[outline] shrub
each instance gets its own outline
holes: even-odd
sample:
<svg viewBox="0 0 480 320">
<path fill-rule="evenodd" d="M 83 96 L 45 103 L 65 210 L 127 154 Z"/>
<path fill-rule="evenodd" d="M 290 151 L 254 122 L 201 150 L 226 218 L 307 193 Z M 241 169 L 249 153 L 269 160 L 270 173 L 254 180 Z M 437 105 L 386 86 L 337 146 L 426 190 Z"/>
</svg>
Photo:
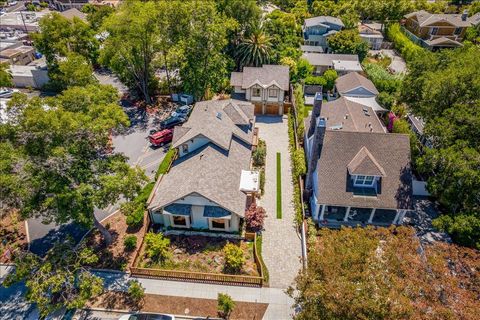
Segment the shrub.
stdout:
<svg viewBox="0 0 480 320">
<path fill-rule="evenodd" d="M 245 213 L 246 226 L 248 230 L 255 231 L 259 231 L 263 229 L 263 226 L 266 215 L 266 212 L 264 208 L 260 206 L 258 206 L 254 203 L 253 202 Z"/>
<path fill-rule="evenodd" d="M 306 164 L 305 157 L 303 149 L 298 149 L 293 151 L 292 159 L 293 161 L 293 171 L 294 179 L 296 180 L 299 179 L 297 178 L 306 174 Z"/>
<path fill-rule="evenodd" d="M 255 151 L 253 152 L 252 157 L 254 166 L 259 167 L 261 167 L 265 165 L 266 151 L 266 146 L 265 141 L 261 140 L 259 140 L 259 143 Z"/>
<path fill-rule="evenodd" d="M 226 269 L 231 271 L 236 272 L 240 271 L 242 267 L 246 260 L 243 253 L 242 249 L 238 246 L 232 243 L 228 242 L 223 249 L 223 250 L 225 257 L 225 267 Z"/>
<path fill-rule="evenodd" d="M 262 167 L 262 169 L 260 169 L 260 187 L 261 195 L 264 195 L 265 189 L 265 171 Z"/>
<path fill-rule="evenodd" d="M 220 316 L 225 319 L 229 318 L 231 313 L 235 307 L 235 303 L 231 297 L 227 294 L 222 293 L 218 293 L 217 303 L 218 302 L 217 308 L 219 315 Z"/>
<path fill-rule="evenodd" d="M 325 78 L 321 76 L 308 76 L 305 80 L 305 84 L 310 85 L 318 85 L 323 87 L 326 86 L 327 82 Z"/>
<path fill-rule="evenodd" d="M 400 88 L 402 84 L 403 76 L 393 75 L 381 66 L 379 64 L 369 63 L 364 63 L 363 67 L 369 78 L 374 84 L 380 92 L 386 92 L 392 94 L 396 93 Z"/>
<path fill-rule="evenodd" d="M 128 293 L 130 298 L 134 303 L 138 303 L 144 298 L 145 294 L 145 290 L 141 284 L 136 280 L 133 280 L 129 282 Z"/>
<path fill-rule="evenodd" d="M 393 42 L 395 47 L 401 54 L 407 63 L 412 61 L 415 57 L 421 53 L 424 49 L 409 39 L 402 31 L 398 23 L 394 23 L 388 27 L 387 32 L 387 37 Z"/>
<path fill-rule="evenodd" d="M 136 248 L 137 238 L 135 235 L 129 235 L 124 238 L 124 246 L 126 251 L 132 251 Z"/>
<path fill-rule="evenodd" d="M 150 232 L 145 235 L 145 252 L 146 256 L 152 259 L 158 260 L 163 262 L 169 258 L 171 253 L 169 251 L 170 240 L 164 237 L 162 233 L 156 233 Z"/>
<path fill-rule="evenodd" d="M 437 228 L 447 233 L 451 236 L 453 241 L 463 246 L 467 246 L 475 248 L 480 250 L 480 219 L 472 214 L 461 214 L 456 216 L 449 216 L 445 215 L 433 220 L 433 225 Z"/>
<path fill-rule="evenodd" d="M 175 150 L 176 149 L 172 148 L 166 154 L 160 165 L 156 173 L 155 179 L 158 179 L 159 175 L 162 174 L 166 174 L 168 171 L 171 163 L 175 154 Z"/>
<path fill-rule="evenodd" d="M 155 182 L 147 183 L 134 200 L 124 203 L 120 206 L 120 210 L 126 217 L 126 222 L 128 226 L 133 227 L 138 227 L 142 225 L 144 218 L 144 214 L 146 207 L 146 203 L 153 189 Z"/>
<path fill-rule="evenodd" d="M 378 96 L 377 95 L 377 100 L 381 106 L 389 110 L 391 110 L 392 106 L 395 104 L 396 100 L 395 96 L 386 92 L 380 92 Z"/>
<path fill-rule="evenodd" d="M 335 83 L 335 81 L 338 77 L 338 75 L 336 71 L 332 69 L 329 69 L 324 72 L 323 77 L 326 81 L 326 83 L 324 87 L 324 90 L 333 90 Z"/>
</svg>

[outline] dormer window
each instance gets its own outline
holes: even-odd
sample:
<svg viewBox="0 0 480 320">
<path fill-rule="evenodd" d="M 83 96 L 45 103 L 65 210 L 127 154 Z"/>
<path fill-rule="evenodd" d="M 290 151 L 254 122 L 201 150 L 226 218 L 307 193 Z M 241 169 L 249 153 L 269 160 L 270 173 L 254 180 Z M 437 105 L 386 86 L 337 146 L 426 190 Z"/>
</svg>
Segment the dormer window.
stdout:
<svg viewBox="0 0 480 320">
<path fill-rule="evenodd" d="M 260 88 L 253 88 L 252 91 L 252 96 L 255 97 L 260 97 L 261 93 L 261 92 Z"/>
<path fill-rule="evenodd" d="M 278 96 L 278 90 L 276 89 L 269 89 L 269 97 L 272 98 L 277 98 Z"/>
<path fill-rule="evenodd" d="M 358 175 L 354 177 L 354 184 L 355 186 L 364 187 L 369 187 L 373 186 L 375 180 L 375 176 Z"/>
<path fill-rule="evenodd" d="M 184 154 L 188 153 L 188 144 L 183 144 L 182 147 L 182 151 Z"/>
</svg>

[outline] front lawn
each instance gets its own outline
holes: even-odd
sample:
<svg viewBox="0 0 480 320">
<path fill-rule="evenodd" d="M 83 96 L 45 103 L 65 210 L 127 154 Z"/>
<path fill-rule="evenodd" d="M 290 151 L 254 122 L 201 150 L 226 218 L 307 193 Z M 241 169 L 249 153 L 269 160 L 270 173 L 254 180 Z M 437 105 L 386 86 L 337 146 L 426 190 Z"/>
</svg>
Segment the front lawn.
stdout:
<svg viewBox="0 0 480 320">
<path fill-rule="evenodd" d="M 259 272 L 254 260 L 253 249 L 253 241 L 243 241 L 232 239 L 225 239 L 218 237 L 211 237 L 187 235 L 172 235 L 163 237 L 170 241 L 166 254 L 164 254 L 164 259 L 152 259 L 147 256 L 146 252 L 147 245 L 144 244 L 137 267 L 183 271 L 212 273 L 227 274 L 236 274 L 254 276 L 258 276 Z M 233 244 L 241 249 L 245 261 L 240 270 L 234 271 L 226 269 L 226 256 L 224 249 L 227 243 Z"/>
</svg>

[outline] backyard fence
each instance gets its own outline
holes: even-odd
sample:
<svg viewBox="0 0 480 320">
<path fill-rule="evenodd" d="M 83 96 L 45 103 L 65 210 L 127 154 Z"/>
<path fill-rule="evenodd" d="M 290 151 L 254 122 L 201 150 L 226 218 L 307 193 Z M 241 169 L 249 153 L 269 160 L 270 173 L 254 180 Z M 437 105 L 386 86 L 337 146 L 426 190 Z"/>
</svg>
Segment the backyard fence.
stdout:
<svg viewBox="0 0 480 320">
<path fill-rule="evenodd" d="M 171 280 L 178 280 L 205 283 L 217 283 L 229 285 L 246 286 L 263 286 L 265 283 L 262 262 L 258 255 L 256 244 L 257 239 L 255 233 L 245 233 L 245 239 L 253 241 L 253 254 L 255 263 L 259 272 L 259 276 L 236 275 L 211 273 L 184 271 L 138 267 L 140 253 L 143 248 L 143 242 L 135 258 L 133 265 L 130 269 L 130 271 L 133 276 Z"/>
</svg>

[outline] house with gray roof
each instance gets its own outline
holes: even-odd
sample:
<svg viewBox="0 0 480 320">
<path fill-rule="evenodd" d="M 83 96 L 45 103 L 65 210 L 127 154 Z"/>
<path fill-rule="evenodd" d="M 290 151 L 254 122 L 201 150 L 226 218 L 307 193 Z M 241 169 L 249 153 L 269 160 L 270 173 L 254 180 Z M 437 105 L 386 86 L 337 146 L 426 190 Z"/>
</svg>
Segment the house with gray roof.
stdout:
<svg viewBox="0 0 480 320">
<path fill-rule="evenodd" d="M 252 200 L 259 189 L 259 180 L 258 173 L 250 170 L 255 121 L 253 104 L 243 101 L 229 99 L 197 102 L 188 121 L 181 126 L 175 126 L 172 146 L 177 152 L 177 157 L 173 162 L 169 171 L 157 181 L 148 209 L 154 224 L 174 228 L 199 229 L 230 232 L 237 232 L 247 206 Z"/>
<path fill-rule="evenodd" d="M 342 75 L 351 72 L 359 72 L 363 71 L 359 60 L 358 55 L 346 54 L 326 54 L 310 52 L 303 52 L 302 58 L 307 60 L 314 68 L 314 75 L 322 75 L 326 70 L 333 69 L 337 71 L 337 74 Z"/>
<path fill-rule="evenodd" d="M 410 163 L 410 144 L 408 135 L 387 133 L 373 111 L 368 108 L 363 109 L 349 104 L 345 98 L 323 104 L 320 93 L 315 102 L 311 115 L 305 119 L 305 149 L 308 165 L 305 189 L 306 195 L 309 199 L 311 216 L 315 222 L 321 226 L 336 227 L 343 225 L 356 226 L 369 224 L 383 226 L 394 224 L 401 224 L 405 215 L 412 207 L 412 175 Z"/>
<path fill-rule="evenodd" d="M 329 16 L 318 16 L 311 18 L 305 19 L 304 24 L 302 29 L 304 37 L 304 44 L 310 46 L 318 46 L 322 47 L 326 52 L 328 48 L 327 38 L 332 35 L 344 28 L 343 22 L 338 18 L 333 17 Z"/>
<path fill-rule="evenodd" d="M 264 65 L 261 67 L 244 67 L 242 72 L 232 72 L 230 82 L 233 89 L 232 97 L 252 102 L 255 106 L 255 114 L 272 114 L 281 115 L 287 112 L 288 104 L 287 96 L 289 92 L 289 67 L 281 65 Z"/>
<path fill-rule="evenodd" d="M 461 14 L 434 14 L 421 10 L 405 15 L 404 23 L 407 33 L 412 40 L 425 47 L 432 50 L 437 50 L 443 48 L 453 48 L 462 46 L 462 42 L 465 36 L 466 31 L 468 27 L 480 25 L 480 12 L 470 17 L 469 18 L 467 9 Z"/>
</svg>

